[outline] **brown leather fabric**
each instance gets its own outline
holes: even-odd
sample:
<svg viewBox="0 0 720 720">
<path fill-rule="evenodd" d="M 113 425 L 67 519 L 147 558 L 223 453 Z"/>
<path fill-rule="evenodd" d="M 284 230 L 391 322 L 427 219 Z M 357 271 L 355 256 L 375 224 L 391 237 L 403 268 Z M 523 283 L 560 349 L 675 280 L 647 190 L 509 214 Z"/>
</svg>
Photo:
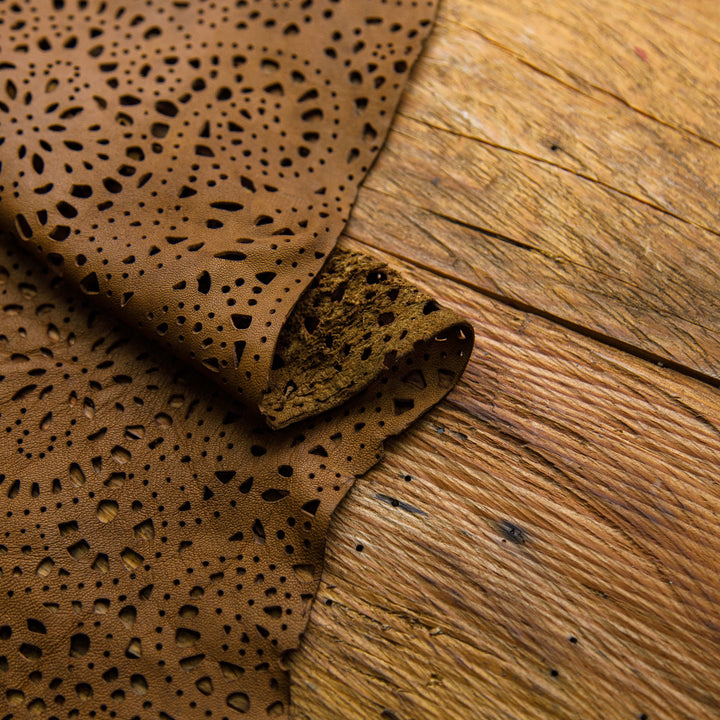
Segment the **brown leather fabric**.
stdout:
<svg viewBox="0 0 720 720">
<path fill-rule="evenodd" d="M 216 3 L 198 2 L 55 2 L 28 1 L 2 4 L 0 121 L 3 129 L 0 218 L 36 251 L 97 301 L 217 379 L 224 387 L 257 405 L 267 385 L 275 343 L 285 319 L 308 283 L 318 273 L 347 219 L 358 186 L 384 140 L 407 74 L 429 29 L 435 2 L 368 0 Z"/>
<path fill-rule="evenodd" d="M 0 4 L 0 224 L 12 233 L 0 237 L 0 428 L 4 433 L 0 482 L 0 714 L 3 718 L 258 718 L 287 716 L 289 688 L 281 657 L 299 642 L 319 580 L 327 527 L 333 510 L 358 476 L 378 461 L 384 438 L 400 431 L 448 392 L 468 362 L 473 330 L 376 260 L 333 249 L 361 180 L 383 141 L 407 73 L 430 26 L 434 3 L 336 0 L 272 2 L 27 2 Z M 25 254 L 27 248 L 47 262 L 47 268 Z"/>
</svg>

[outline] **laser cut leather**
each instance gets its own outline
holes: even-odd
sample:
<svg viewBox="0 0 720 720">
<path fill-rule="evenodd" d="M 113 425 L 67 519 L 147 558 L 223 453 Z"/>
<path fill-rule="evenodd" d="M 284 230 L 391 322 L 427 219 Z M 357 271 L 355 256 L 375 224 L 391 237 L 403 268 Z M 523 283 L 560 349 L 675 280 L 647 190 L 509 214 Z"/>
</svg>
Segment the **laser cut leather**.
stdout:
<svg viewBox="0 0 720 720">
<path fill-rule="evenodd" d="M 86 293 L 252 404 L 258 404 L 267 385 L 276 341 L 285 318 L 332 249 L 346 221 L 359 184 L 384 140 L 410 66 L 430 28 L 434 2 L 271 2 L 267 0 L 229 4 L 198 2 L 54 3 L 27 0 L 3 5 L 0 118 L 4 129 L 1 220 Z"/>
<path fill-rule="evenodd" d="M 282 654 L 298 645 L 319 580 L 326 532 L 332 511 L 357 477 L 378 460 L 384 438 L 400 431 L 450 390 L 467 362 L 473 341 L 469 326 L 373 259 L 333 250 L 360 182 L 382 144 L 408 72 L 431 25 L 434 3 L 332 0 L 273 2 L 50 2 L 28 0 L 0 4 L 0 225 L 14 234 L 1 241 L 0 428 L 5 432 L 0 479 L 0 708 L 4 717 L 115 718 L 285 717 L 288 709 L 288 679 L 282 668 Z M 29 249 L 51 269 L 25 255 Z"/>
</svg>

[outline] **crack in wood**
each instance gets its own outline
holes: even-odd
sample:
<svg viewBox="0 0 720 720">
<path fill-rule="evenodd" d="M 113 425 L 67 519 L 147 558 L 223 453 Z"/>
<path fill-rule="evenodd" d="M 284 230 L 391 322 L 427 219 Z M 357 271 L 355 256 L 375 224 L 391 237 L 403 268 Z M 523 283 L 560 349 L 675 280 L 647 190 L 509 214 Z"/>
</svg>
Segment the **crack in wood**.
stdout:
<svg viewBox="0 0 720 720">
<path fill-rule="evenodd" d="M 596 177 L 578 171 L 570 167 L 549 160 L 519 149 L 495 143 L 488 139 L 461 132 L 450 127 L 438 125 L 427 120 L 407 113 L 401 110 L 396 114 L 410 121 L 420 123 L 431 129 L 505 152 L 566 172 L 582 180 L 595 184 L 608 190 L 674 218 L 684 223 L 701 229 L 720 237 L 720 231 L 706 225 L 684 217 L 658 204 L 612 185 Z M 538 252 L 543 252 L 534 247 L 525 245 L 501 235 L 492 234 L 492 236 L 514 243 L 518 246 Z M 493 231 L 484 231 L 474 227 L 490 236 Z M 453 218 L 442 216 L 449 220 L 453 222 Z"/>
</svg>

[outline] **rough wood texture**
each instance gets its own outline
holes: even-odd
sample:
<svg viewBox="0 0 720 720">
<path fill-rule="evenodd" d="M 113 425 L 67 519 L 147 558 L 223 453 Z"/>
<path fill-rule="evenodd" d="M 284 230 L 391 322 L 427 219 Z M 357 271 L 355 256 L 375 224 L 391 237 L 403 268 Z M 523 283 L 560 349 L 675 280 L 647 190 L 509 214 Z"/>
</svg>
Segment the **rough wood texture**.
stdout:
<svg viewBox="0 0 720 720">
<path fill-rule="evenodd" d="M 717 252 L 720 230 L 720 133 L 705 141 L 692 130 L 651 115 L 655 105 L 688 119 L 696 118 L 697 104 L 715 102 L 715 111 L 702 116 L 716 122 L 720 44 L 691 38 L 692 32 L 630 0 L 585 0 L 498 2 L 487 0 L 447 0 L 387 145 L 357 204 L 348 233 L 363 242 L 383 245 L 402 258 L 408 254 L 427 267 L 480 289 L 521 303 L 720 381 L 720 350 Z M 694 75 L 684 66 L 698 56 L 698 64 L 714 70 Z M 661 49 L 647 40 L 662 34 Z M 625 27 L 631 14 L 633 31 Z M 713 26 L 720 38 L 720 20 Z"/>
<path fill-rule="evenodd" d="M 477 349 L 464 380 L 444 404 L 388 449 L 385 461 L 357 484 L 334 521 L 321 591 L 303 647 L 293 660 L 295 717 L 302 720 L 415 720 L 515 718 L 698 719 L 720 717 L 719 602 L 720 323 L 718 282 L 720 129 L 717 97 L 720 72 L 720 10 L 711 1 L 577 0 L 444 0 L 436 29 L 385 150 L 364 188 L 344 240 L 346 248 L 386 247 L 388 261 L 475 322 Z"/>
</svg>

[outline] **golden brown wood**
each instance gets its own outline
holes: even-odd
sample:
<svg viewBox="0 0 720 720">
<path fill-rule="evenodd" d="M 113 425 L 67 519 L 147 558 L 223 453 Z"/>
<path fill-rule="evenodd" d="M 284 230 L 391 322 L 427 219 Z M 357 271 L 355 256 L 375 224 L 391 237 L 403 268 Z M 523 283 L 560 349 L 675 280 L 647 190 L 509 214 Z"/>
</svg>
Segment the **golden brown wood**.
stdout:
<svg viewBox="0 0 720 720">
<path fill-rule="evenodd" d="M 386 459 L 358 483 L 337 514 L 329 541 L 324 578 L 303 647 L 292 661 L 295 717 L 304 720 L 387 720 L 597 718 L 609 719 L 720 718 L 720 611 L 718 459 L 720 455 L 720 327 L 718 309 L 718 80 L 720 12 L 710 1 L 526 0 L 444 0 L 438 26 L 384 152 L 362 192 L 343 244 L 354 249 L 387 247 L 386 257 L 406 275 L 473 320 L 477 334 L 476 351 L 463 381 L 444 403 L 388 449 Z"/>
<path fill-rule="evenodd" d="M 380 469 L 361 480 L 341 509 L 330 538 L 324 582 L 294 677 L 298 718 L 334 718 L 393 717 L 404 718 L 585 717 L 714 718 L 720 711 L 720 669 L 717 663 L 720 540 L 716 532 L 720 504 L 716 465 L 720 447 L 720 392 L 700 382 L 653 365 L 432 276 L 406 267 L 404 272 L 477 321 L 476 359 L 450 400 L 391 449 Z"/>
<path fill-rule="evenodd" d="M 624 45 L 628 62 L 618 66 L 593 25 L 583 25 L 576 2 L 551 3 L 554 14 L 566 14 L 586 36 L 575 52 L 561 42 L 563 24 L 512 8 L 513 26 L 499 8 L 507 3 L 449 0 L 442 5 L 439 22 L 386 147 L 363 190 L 348 229 L 349 235 L 403 257 L 411 253 L 422 263 L 481 289 L 524 304 L 720 380 L 720 352 L 717 253 L 720 230 L 720 146 L 638 109 L 577 75 L 572 82 L 552 64 L 557 55 L 572 63 L 595 47 L 593 71 L 613 77 L 631 73 L 641 87 L 661 59 L 652 54 L 643 62 L 632 45 Z M 654 78 L 651 89 L 662 102 L 692 117 L 700 93 L 717 97 L 719 71 L 712 75 Z M 707 65 L 720 64 L 720 49 L 707 48 L 680 33 L 671 46 L 673 23 L 664 21 L 665 51 L 679 62 L 705 51 Z M 502 43 L 522 26 L 533 40 L 532 53 L 522 45 L 508 49 Z M 584 5 L 620 7 L 623 3 L 588 2 Z M 525 1 L 523 6 L 550 7 L 550 3 Z M 660 31 L 649 23 L 647 33 Z"/>
</svg>

